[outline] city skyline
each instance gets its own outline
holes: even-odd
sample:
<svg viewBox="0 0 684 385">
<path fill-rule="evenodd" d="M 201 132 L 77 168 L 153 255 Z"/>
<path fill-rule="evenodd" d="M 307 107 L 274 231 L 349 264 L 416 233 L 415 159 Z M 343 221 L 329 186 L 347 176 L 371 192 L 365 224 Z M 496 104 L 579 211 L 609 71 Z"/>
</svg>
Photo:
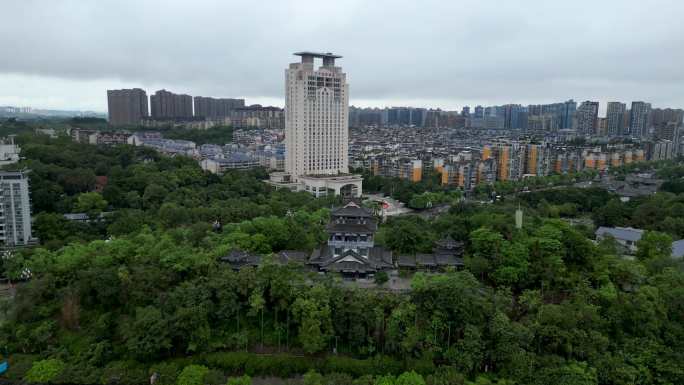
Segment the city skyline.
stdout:
<svg viewBox="0 0 684 385">
<path fill-rule="evenodd" d="M 681 45 L 684 32 L 678 20 L 684 5 L 673 1 L 658 1 L 648 5 L 653 9 L 665 9 L 669 12 L 643 12 L 643 4 L 635 1 L 604 1 L 585 8 L 581 1 L 570 4 L 547 4 L 538 0 L 512 5 L 495 2 L 467 2 L 416 4 L 342 2 L 319 4 L 310 2 L 259 4 L 255 5 L 198 1 L 194 6 L 215 11 L 195 16 L 185 2 L 135 4 L 123 2 L 64 2 L 57 4 L 13 1 L 3 5 L 8 14 L 18 15 L 0 26 L 1 38 L 7 57 L 0 66 L 0 104 L 44 108 L 106 111 L 105 90 L 122 88 L 167 89 L 183 94 L 244 98 L 253 104 L 284 106 L 278 74 L 283 58 L 295 49 L 326 49 L 343 53 L 354 85 L 349 104 L 372 107 L 408 105 L 456 110 L 465 105 L 544 104 L 568 99 L 600 101 L 602 116 L 608 101 L 649 101 L 653 106 L 684 108 L 684 78 L 677 64 L 682 62 L 684 52 L 673 48 Z M 652 26 L 647 34 L 640 33 L 634 22 Z M 377 27 L 378 14 L 393 22 Z M 70 33 L 81 30 L 96 31 L 88 34 Z M 200 24 L 207 33 L 194 32 Z M 40 29 L 31 21 L 39 16 Z M 334 22 L 322 15 L 335 14 Z"/>
</svg>

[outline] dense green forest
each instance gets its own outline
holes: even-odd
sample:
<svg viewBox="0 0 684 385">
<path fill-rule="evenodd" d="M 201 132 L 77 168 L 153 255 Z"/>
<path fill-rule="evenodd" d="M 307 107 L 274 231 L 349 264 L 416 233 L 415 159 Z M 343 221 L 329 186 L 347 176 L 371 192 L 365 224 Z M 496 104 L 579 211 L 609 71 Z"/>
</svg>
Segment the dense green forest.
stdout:
<svg viewBox="0 0 684 385">
<path fill-rule="evenodd" d="M 100 147 L 74 143 L 67 138 L 51 139 L 44 136 L 21 136 L 17 138 L 22 147 L 22 155 L 26 158 L 13 168 L 30 168 L 31 196 L 35 218 L 34 227 L 36 234 L 47 248 L 54 250 L 74 241 L 86 241 L 138 233 L 145 227 L 157 230 L 184 228 L 191 230 L 199 238 L 217 219 L 225 226 L 237 227 L 253 233 L 256 226 L 271 226 L 271 237 L 278 237 L 276 224 L 291 234 L 302 234 L 288 244 L 291 248 L 308 249 L 312 248 L 311 237 L 318 235 L 309 231 L 309 215 L 326 215 L 324 210 L 337 202 L 334 198 L 317 200 L 304 193 L 292 193 L 288 191 L 275 191 L 260 181 L 268 175 L 262 170 L 218 176 L 203 172 L 194 160 L 182 157 L 165 157 L 148 148 L 130 146 Z M 90 214 L 94 221 L 88 223 L 66 221 L 62 213 L 83 212 Z M 301 229 L 288 222 L 307 223 Z M 97 220 L 102 212 L 110 213 L 103 220 Z M 98 178 L 103 176 L 107 179 L 98 186 Z M 97 186 L 102 192 L 93 192 Z M 258 218 L 257 222 L 244 222 Z"/>
<path fill-rule="evenodd" d="M 624 203 L 604 190 L 568 188 L 534 192 L 493 204 L 456 202 L 447 213 L 430 220 L 412 215 L 391 219 L 381 225 L 377 240 L 398 253 L 429 251 L 434 241 L 447 234 L 466 243 L 465 270 L 434 274 L 415 273 L 408 292 L 357 288 L 335 277 L 316 275 L 295 264 L 282 265 L 267 257 L 261 266 L 234 271 L 217 259 L 236 248 L 267 254 L 287 249 L 309 250 L 325 238 L 323 229 L 335 200 L 315 200 L 307 194 L 273 190 L 262 182 L 264 171 L 232 173 L 220 177 L 203 172 L 192 159 L 163 157 L 150 150 L 125 146 L 109 148 L 75 144 L 67 140 L 20 135 L 24 159 L 18 167 L 29 167 L 36 228 L 42 247 L 22 250 L 4 258 L 4 272 L 16 282 L 29 270 L 32 279 L 18 283 L 17 297 L 4 305 L 0 342 L 11 355 L 9 378 L 37 383 L 142 384 L 156 371 L 161 384 L 202 384 L 249 383 L 247 376 L 275 376 L 313 385 L 418 384 L 563 384 L 684 384 L 684 272 L 681 261 L 670 258 L 670 241 L 681 238 L 679 207 L 684 196 L 668 191 Z M 623 258 L 613 241 L 592 242 L 596 224 L 631 225 L 650 230 L 639 243 L 636 258 Z M 684 174 L 681 165 L 661 169 L 662 176 L 674 182 Z M 87 212 L 91 222 L 68 222 L 63 213 Z M 519 204 L 526 214 L 523 229 L 515 229 L 513 214 Z M 211 229 L 215 219 L 223 224 L 222 232 Z"/>
</svg>

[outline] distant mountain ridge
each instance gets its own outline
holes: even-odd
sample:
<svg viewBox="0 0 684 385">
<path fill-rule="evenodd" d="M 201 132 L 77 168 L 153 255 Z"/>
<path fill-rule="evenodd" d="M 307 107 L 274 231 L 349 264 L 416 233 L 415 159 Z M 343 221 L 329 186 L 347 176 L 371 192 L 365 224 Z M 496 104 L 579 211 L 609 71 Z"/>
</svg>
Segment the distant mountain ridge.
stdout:
<svg viewBox="0 0 684 385">
<path fill-rule="evenodd" d="M 23 117 L 27 118 L 34 117 L 91 117 L 106 118 L 107 114 L 103 112 L 88 111 L 70 110 L 35 109 L 30 107 L 0 106 L 0 117 Z"/>
</svg>

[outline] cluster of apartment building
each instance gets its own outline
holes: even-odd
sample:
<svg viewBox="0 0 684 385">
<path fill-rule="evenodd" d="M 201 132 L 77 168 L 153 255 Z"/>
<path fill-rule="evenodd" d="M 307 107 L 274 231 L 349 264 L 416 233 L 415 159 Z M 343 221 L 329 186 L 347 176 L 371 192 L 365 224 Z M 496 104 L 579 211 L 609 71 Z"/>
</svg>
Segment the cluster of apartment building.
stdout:
<svg viewBox="0 0 684 385">
<path fill-rule="evenodd" d="M 498 106 L 477 106 L 472 109 L 466 105 L 460 112 L 408 107 L 364 108 L 350 107 L 349 120 L 351 127 L 375 126 L 405 126 L 466 129 L 542 131 L 547 132 L 571 131 L 580 136 L 597 136 L 645 138 L 653 135 L 660 139 L 675 140 L 684 119 L 684 110 L 652 108 L 651 104 L 641 101 L 634 101 L 629 109 L 625 103 L 617 102 L 608 102 L 606 117 L 599 117 L 599 101 L 585 101 L 579 104 L 572 99 L 565 102 L 524 106 L 519 104 L 509 104 Z"/>
<path fill-rule="evenodd" d="M 476 148 L 469 148 L 447 156 L 427 156 L 423 154 L 422 158 L 381 154 L 369 157 L 366 163 L 372 174 L 409 180 L 413 182 L 420 182 L 426 173 L 433 171 L 439 174 L 441 184 L 459 187 L 468 191 L 479 184 L 489 184 L 499 181 L 517 181 L 527 177 L 580 172 L 586 170 L 607 171 L 611 168 L 647 160 L 671 159 L 673 156 L 671 142 L 654 142 L 647 150 L 625 145 L 586 147 L 577 147 L 546 143 L 539 144 L 513 140 L 502 140 Z"/>
<path fill-rule="evenodd" d="M 146 91 L 135 87 L 134 89 L 107 90 L 109 122 L 112 126 L 133 125 L 140 125 L 151 127 L 181 126 L 198 129 L 205 129 L 218 125 L 230 125 L 238 127 L 282 128 L 284 124 L 283 109 L 276 107 L 265 107 L 257 104 L 246 107 L 244 99 L 204 97 L 184 94 L 177 94 L 163 89 L 156 92 L 148 98 Z"/>
</svg>

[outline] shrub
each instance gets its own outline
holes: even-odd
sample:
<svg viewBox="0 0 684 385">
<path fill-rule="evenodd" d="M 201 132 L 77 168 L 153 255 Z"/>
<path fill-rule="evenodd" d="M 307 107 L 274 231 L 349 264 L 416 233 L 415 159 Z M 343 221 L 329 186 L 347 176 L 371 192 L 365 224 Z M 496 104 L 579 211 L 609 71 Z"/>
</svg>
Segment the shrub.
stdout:
<svg viewBox="0 0 684 385">
<path fill-rule="evenodd" d="M 201 365 L 189 365 L 184 368 L 178 377 L 177 381 L 177 385 L 204 385 L 204 378 L 207 373 L 209 373 L 209 369 L 205 366 Z"/>
<path fill-rule="evenodd" d="M 401 373 L 404 369 L 404 365 L 400 362 L 396 360 L 386 356 L 379 356 L 372 357 L 372 361 L 373 368 L 372 373 L 379 375 L 388 374 L 392 374 L 396 375 Z"/>
<path fill-rule="evenodd" d="M 251 377 L 247 375 L 242 375 L 244 376 L 238 377 L 229 378 L 227 382 L 227 385 L 251 385 L 252 381 Z"/>
<path fill-rule="evenodd" d="M 434 373 L 427 376 L 426 379 L 426 383 L 429 385 L 463 385 L 465 382 L 465 377 L 459 372 L 455 368 L 447 366 L 443 366 L 438 368 Z"/>
<path fill-rule="evenodd" d="M 24 379 L 31 383 L 50 383 L 56 379 L 64 369 L 65 363 L 58 359 L 47 359 L 33 362 L 31 369 L 27 373 Z"/>
<path fill-rule="evenodd" d="M 325 385 L 354 385 L 352 376 L 346 373 L 331 373 L 325 376 Z"/>
<path fill-rule="evenodd" d="M 375 379 L 374 385 L 395 385 L 394 378 L 392 375 L 386 375 L 384 376 L 380 376 Z"/>
<path fill-rule="evenodd" d="M 254 355 L 242 352 L 220 352 L 216 353 L 211 353 L 203 356 L 203 362 L 210 367 L 219 368 L 231 375 L 238 375 L 244 372 L 246 364 Z"/>
<path fill-rule="evenodd" d="M 374 383 L 374 379 L 373 375 L 367 374 L 358 378 L 353 381 L 353 385 L 373 385 Z"/>
<path fill-rule="evenodd" d="M 100 381 L 103 384 L 116 383 L 120 385 L 138 385 L 142 383 L 148 383 L 149 378 L 148 377 L 145 369 L 134 361 L 112 361 L 103 369 Z"/>
<path fill-rule="evenodd" d="M 370 359 L 365 360 L 355 359 L 349 357 L 339 356 L 330 356 L 325 360 L 324 372 L 329 373 L 347 373 L 354 377 L 359 377 L 370 373 L 374 373 L 374 362 Z"/>
<path fill-rule="evenodd" d="M 398 376 L 395 382 L 395 385 L 426 385 L 425 381 L 422 375 L 419 374 L 414 371 L 405 372 Z"/>
<path fill-rule="evenodd" d="M 382 285 L 389 281 L 389 277 L 387 273 L 388 272 L 382 271 L 378 272 L 377 272 L 374 277 L 374 282 L 378 285 Z"/>
<path fill-rule="evenodd" d="M 206 385 L 222 385 L 226 384 L 226 376 L 220 371 L 213 369 L 212 369 L 204 376 L 203 383 Z M 230 382 L 228 382 L 228 385 L 230 385 Z"/>
<path fill-rule="evenodd" d="M 102 376 L 102 369 L 96 367 L 88 363 L 80 362 L 74 363 L 67 363 L 64 369 L 54 381 L 54 382 L 62 384 L 84 384 L 88 385 L 97 384 Z"/>
<path fill-rule="evenodd" d="M 424 359 L 411 360 L 406 363 L 406 368 L 416 372 L 417 373 L 423 375 L 427 375 L 435 372 L 436 369 L 432 360 L 423 358 Z"/>
<path fill-rule="evenodd" d="M 311 370 L 304 374 L 303 379 L 303 385 L 323 385 L 323 376 L 319 373 L 315 371 Z"/>
<path fill-rule="evenodd" d="M 178 376 L 180 372 L 179 366 L 174 363 L 170 362 L 164 362 L 152 366 L 147 373 L 151 376 L 155 373 L 159 374 L 155 385 L 171 385 L 175 384 Z"/>
</svg>

